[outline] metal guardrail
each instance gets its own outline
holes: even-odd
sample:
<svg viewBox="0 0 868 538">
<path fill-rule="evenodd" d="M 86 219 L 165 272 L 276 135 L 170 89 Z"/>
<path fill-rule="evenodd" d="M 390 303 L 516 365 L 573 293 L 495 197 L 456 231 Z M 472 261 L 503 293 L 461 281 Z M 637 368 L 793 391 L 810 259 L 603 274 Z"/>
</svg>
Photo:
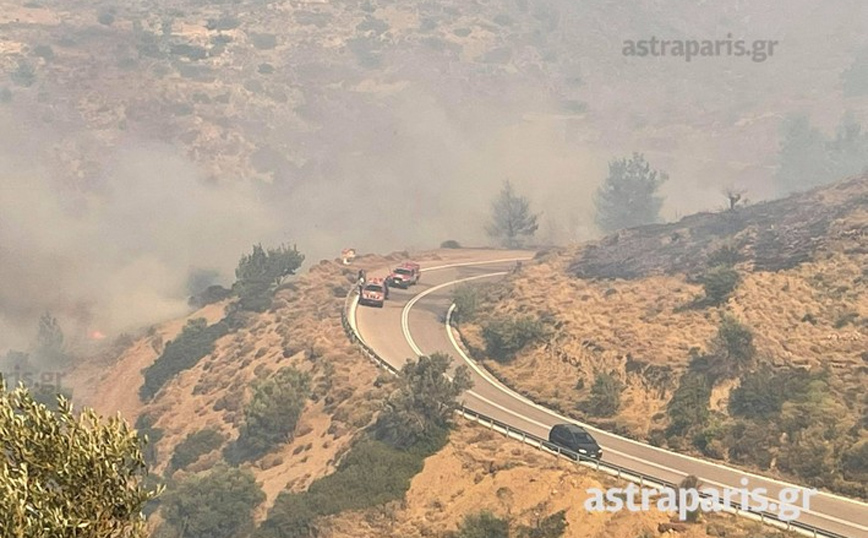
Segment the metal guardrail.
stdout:
<svg viewBox="0 0 868 538">
<path fill-rule="evenodd" d="M 638 484 L 642 487 L 670 488 L 677 490 L 680 486 L 628 468 L 591 458 L 558 446 L 545 439 L 473 410 L 460 403 L 455 412 L 464 418 L 478 423 L 511 438 L 518 440 L 535 448 L 546 451 L 557 457 L 567 459 L 573 462 Z M 773 512 L 759 512 L 743 509 L 740 503 L 731 501 L 732 508 L 725 508 L 724 511 L 761 522 L 786 531 L 793 531 L 816 538 L 850 538 L 850 537 L 821 529 L 798 521 L 783 521 Z M 358 290 L 354 287 L 347 296 L 341 314 L 342 326 L 349 339 L 360 347 L 363 353 L 378 366 L 397 376 L 398 370 L 382 358 L 360 338 L 348 319 L 348 312 Z M 711 497 L 700 492 L 701 497 Z"/>
<path fill-rule="evenodd" d="M 376 363 L 376 365 L 385 369 L 394 375 L 398 375 L 398 370 L 384 360 L 371 348 L 363 341 L 353 328 L 349 321 L 347 314 L 350 308 L 350 305 L 357 294 L 357 287 L 354 286 L 346 297 L 344 307 L 341 312 L 341 317 L 342 325 L 346 334 L 351 341 L 360 347 L 363 353 Z"/>
</svg>

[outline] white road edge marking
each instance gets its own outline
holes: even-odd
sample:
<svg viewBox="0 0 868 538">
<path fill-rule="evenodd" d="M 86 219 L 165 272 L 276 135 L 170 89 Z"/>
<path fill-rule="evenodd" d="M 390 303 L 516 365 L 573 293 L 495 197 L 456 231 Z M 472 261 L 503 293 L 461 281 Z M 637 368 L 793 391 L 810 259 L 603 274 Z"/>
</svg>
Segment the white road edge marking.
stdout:
<svg viewBox="0 0 868 538">
<path fill-rule="evenodd" d="M 518 394 L 501 385 L 499 381 L 494 380 L 488 376 L 488 372 L 480 368 L 476 362 L 467 356 L 458 344 L 449 323 L 455 308 L 454 303 L 447 312 L 446 331 L 451 343 L 461 356 L 465 363 L 469 364 L 473 369 L 497 388 L 510 396 Z M 610 448 L 605 448 L 606 452 L 618 455 L 630 460 L 680 476 L 685 477 L 689 474 L 654 462 L 641 459 L 626 453 Z M 868 531 L 868 527 L 864 527 L 858 524 L 814 511 L 802 509 L 801 511 L 829 521 L 860 530 Z M 573 419 L 562 417 L 555 412 L 546 408 L 540 408 L 548 414 L 566 422 L 577 423 L 589 429 L 599 431 Z M 703 485 L 714 485 L 722 490 L 733 487 L 710 479 L 699 477 Z M 514 411 L 506 409 L 506 411 L 527 421 L 542 426 L 548 430 L 549 427 L 529 418 L 525 417 Z M 759 496 L 770 502 L 779 503 L 779 497 Z M 477 395 L 481 399 L 504 410 L 503 407 Z M 742 474 L 740 470 L 730 470 L 738 474 Z M 794 486 L 801 490 L 807 489 L 800 486 Z M 608 435 L 614 435 L 608 432 L 602 432 Z"/>
<path fill-rule="evenodd" d="M 592 431 L 615 437 L 634 445 L 653 449 L 663 453 L 687 459 L 696 463 L 713 466 L 728 472 L 737 473 L 786 487 L 803 490 L 807 488 L 703 460 L 690 456 L 668 451 L 608 432 L 563 416 L 534 402 L 519 394 L 503 386 L 482 369 L 464 353 L 455 340 L 449 325 L 450 314 L 455 308 L 451 304 L 446 323 L 447 332 L 451 342 L 464 361 L 473 368 L 475 372 L 487 380 L 492 386 L 514 399 L 518 399 L 544 413 L 563 421 L 577 423 Z M 409 329 L 409 312 L 416 303 L 426 296 L 447 287 L 474 280 L 502 276 L 509 272 L 501 271 L 447 282 L 428 289 L 416 295 L 407 303 L 402 311 L 402 331 L 407 342 L 416 355 L 423 355 L 422 351 L 415 342 Z M 467 392 L 480 400 L 534 425 L 548 430 L 548 426 L 500 405 L 472 391 Z M 686 473 L 652 462 L 640 459 L 625 453 L 607 448 L 608 452 L 678 475 L 686 476 Z M 864 531 L 868 531 L 868 528 L 853 522 L 838 519 L 832 516 L 807 510 L 806 512 L 821 518 Z M 508 259 L 462 264 L 452 264 L 425 269 L 431 271 L 467 265 L 486 265 L 518 260 L 514 259 Z M 845 501 L 868 508 L 868 504 L 852 499 L 820 491 L 818 495 Z M 728 487 L 711 480 L 703 479 L 704 482 L 722 487 Z M 778 499 L 768 499 L 774 501 Z"/>
</svg>

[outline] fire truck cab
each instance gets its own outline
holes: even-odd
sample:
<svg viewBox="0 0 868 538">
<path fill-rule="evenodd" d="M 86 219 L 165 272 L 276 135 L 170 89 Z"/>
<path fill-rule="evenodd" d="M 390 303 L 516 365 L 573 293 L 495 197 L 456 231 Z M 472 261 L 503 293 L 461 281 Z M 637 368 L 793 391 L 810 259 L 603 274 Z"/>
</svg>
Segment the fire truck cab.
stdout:
<svg viewBox="0 0 868 538">
<path fill-rule="evenodd" d="M 384 278 L 370 278 L 362 287 L 359 299 L 359 304 L 368 306 L 383 307 L 385 299 L 388 299 L 388 286 Z"/>
<path fill-rule="evenodd" d="M 412 285 L 417 284 L 420 278 L 421 271 L 420 264 L 413 262 L 404 262 L 393 270 L 389 278 L 392 284 L 397 287 L 404 289 L 408 288 Z"/>
</svg>

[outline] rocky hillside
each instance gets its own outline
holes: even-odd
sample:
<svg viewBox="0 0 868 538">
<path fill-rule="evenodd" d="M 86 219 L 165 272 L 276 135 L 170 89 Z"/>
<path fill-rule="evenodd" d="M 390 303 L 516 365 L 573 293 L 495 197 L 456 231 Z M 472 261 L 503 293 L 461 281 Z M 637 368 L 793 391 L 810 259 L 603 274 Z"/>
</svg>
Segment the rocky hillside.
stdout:
<svg viewBox="0 0 868 538">
<path fill-rule="evenodd" d="M 864 392 L 868 376 L 868 178 L 864 177 L 774 202 L 688 217 L 676 223 L 627 230 L 580 248 L 546 254 L 503 284 L 483 290 L 476 316 L 464 314 L 461 330 L 469 346 L 508 384 L 573 416 L 655 443 L 863 497 L 868 461 L 868 404 Z M 523 335 L 507 350 L 498 335 L 506 331 Z"/>
</svg>

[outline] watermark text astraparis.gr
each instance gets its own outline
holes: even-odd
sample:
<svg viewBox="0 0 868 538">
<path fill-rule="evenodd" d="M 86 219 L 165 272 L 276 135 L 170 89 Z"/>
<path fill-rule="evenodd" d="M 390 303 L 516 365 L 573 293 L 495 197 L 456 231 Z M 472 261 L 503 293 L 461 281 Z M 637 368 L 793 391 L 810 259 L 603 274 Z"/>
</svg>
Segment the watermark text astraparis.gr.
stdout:
<svg viewBox="0 0 868 538">
<path fill-rule="evenodd" d="M 737 509 L 759 513 L 764 512 L 776 514 L 781 521 L 793 521 L 810 508 L 810 498 L 817 494 L 818 490 L 789 487 L 780 489 L 776 498 L 770 498 L 767 488 L 760 487 L 748 488 L 748 479 L 741 478 L 741 488 L 724 488 L 720 490 L 708 487 L 692 488 L 641 488 L 631 483 L 625 488 L 588 488 L 589 497 L 584 502 L 585 509 L 591 512 L 616 512 L 626 509 L 633 512 L 647 512 L 654 508 L 662 512 L 677 512 L 682 521 L 687 519 L 688 514 L 700 510 L 704 512 L 730 511 Z"/>
<path fill-rule="evenodd" d="M 773 40 L 759 40 L 747 41 L 743 39 L 733 39 L 731 32 L 726 39 L 704 40 L 660 39 L 653 35 L 650 39 L 632 40 L 624 40 L 622 48 L 622 55 L 630 57 L 682 57 L 687 63 L 697 57 L 740 57 L 749 58 L 755 62 L 762 62 L 774 55 L 775 48 L 780 42 Z"/>
</svg>

